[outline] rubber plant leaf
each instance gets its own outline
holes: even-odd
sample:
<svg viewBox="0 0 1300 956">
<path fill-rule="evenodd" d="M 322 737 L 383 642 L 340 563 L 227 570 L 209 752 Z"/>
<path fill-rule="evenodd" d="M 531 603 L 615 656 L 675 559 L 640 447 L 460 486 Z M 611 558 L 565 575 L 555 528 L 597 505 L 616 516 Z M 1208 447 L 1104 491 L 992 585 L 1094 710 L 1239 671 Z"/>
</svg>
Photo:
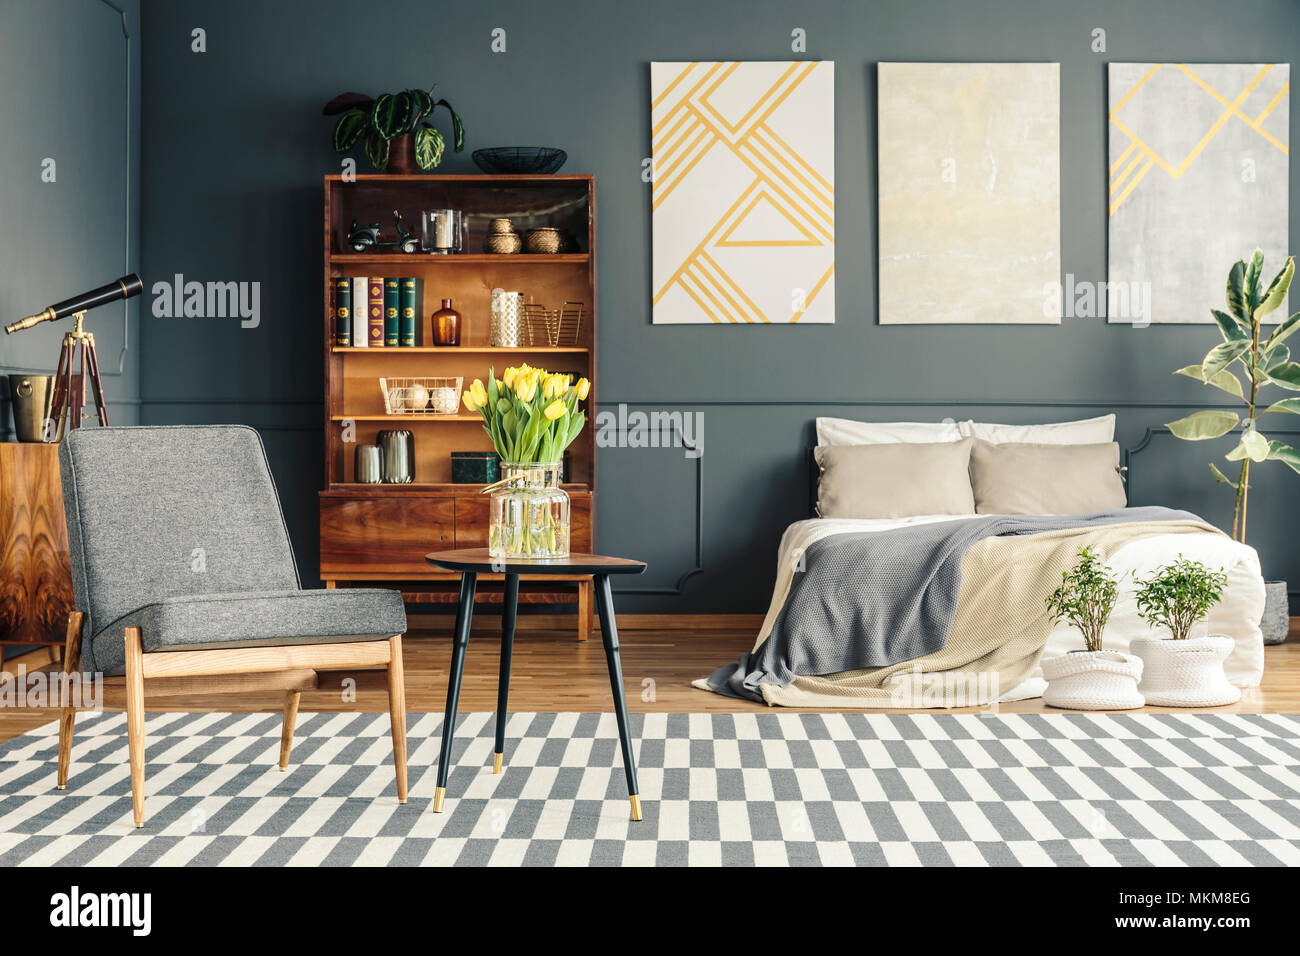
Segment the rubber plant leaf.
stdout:
<svg viewBox="0 0 1300 956">
<path fill-rule="evenodd" d="M 1212 462 L 1209 465 L 1210 471 L 1217 482 L 1236 487 L 1235 483 L 1228 479 L 1218 467 Z"/>
<path fill-rule="evenodd" d="M 1300 474 L 1300 451 L 1275 440 L 1270 442 L 1267 459 L 1281 461 Z"/>
<path fill-rule="evenodd" d="M 1289 257 L 1285 266 L 1271 282 L 1255 312 L 1255 318 L 1260 319 L 1270 314 L 1278 308 L 1286 298 L 1294 273 L 1295 268 L 1294 257 Z"/>
<path fill-rule="evenodd" d="M 1206 381 L 1210 380 L 1233 361 L 1242 356 L 1250 346 L 1250 341 L 1243 338 L 1239 340 L 1227 341 L 1215 346 L 1206 356 L 1202 364 Z"/>
<path fill-rule="evenodd" d="M 1249 325 L 1250 313 L 1245 296 L 1244 288 L 1246 265 L 1244 261 L 1238 260 L 1231 268 L 1226 287 L 1226 300 L 1229 310 L 1238 322 Z"/>
<path fill-rule="evenodd" d="M 1203 410 L 1166 425 L 1175 436 L 1187 440 L 1203 440 L 1217 438 L 1229 432 L 1241 422 L 1238 415 L 1232 412 L 1221 410 Z"/>
<path fill-rule="evenodd" d="M 1294 414 L 1300 414 L 1300 398 L 1287 398 L 1279 401 L 1262 410 L 1260 414 L 1272 412 L 1286 412 Z"/>
<path fill-rule="evenodd" d="M 1296 329 L 1298 324 L 1300 324 L 1300 312 L 1296 312 L 1277 326 L 1267 340 L 1266 346 L 1270 348 L 1288 338 Z"/>
<path fill-rule="evenodd" d="M 1289 390 L 1300 391 L 1300 364 L 1293 362 L 1285 362 L 1268 370 L 1266 374 L 1269 381 Z"/>
<path fill-rule="evenodd" d="M 1262 250 L 1257 248 L 1254 252 L 1246 273 L 1245 291 L 1248 304 L 1252 310 L 1259 304 L 1262 298 L 1259 287 L 1264 258 Z"/>
<path fill-rule="evenodd" d="M 1233 318 L 1220 310 L 1212 309 L 1212 314 L 1225 340 L 1230 341 L 1244 340 L 1248 338 L 1247 334 Z"/>
</svg>

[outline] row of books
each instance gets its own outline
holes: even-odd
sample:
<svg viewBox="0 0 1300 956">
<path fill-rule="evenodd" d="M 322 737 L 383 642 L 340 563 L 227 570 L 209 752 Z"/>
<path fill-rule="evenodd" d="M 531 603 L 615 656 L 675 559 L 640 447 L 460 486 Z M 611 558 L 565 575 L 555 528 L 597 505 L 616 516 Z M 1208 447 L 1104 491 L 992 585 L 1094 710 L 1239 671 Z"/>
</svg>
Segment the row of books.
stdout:
<svg viewBox="0 0 1300 956">
<path fill-rule="evenodd" d="M 413 347 L 419 344 L 418 340 L 424 280 L 414 277 L 341 277 L 333 280 L 332 312 L 335 334 L 335 345 L 341 347 Z"/>
</svg>

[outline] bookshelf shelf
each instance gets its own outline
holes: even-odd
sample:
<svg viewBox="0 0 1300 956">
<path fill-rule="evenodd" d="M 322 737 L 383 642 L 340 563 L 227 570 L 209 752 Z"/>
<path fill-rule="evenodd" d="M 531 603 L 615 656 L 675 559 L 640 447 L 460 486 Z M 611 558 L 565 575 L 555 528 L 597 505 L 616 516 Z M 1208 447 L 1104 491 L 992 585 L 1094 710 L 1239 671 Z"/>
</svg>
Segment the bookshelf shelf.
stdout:
<svg viewBox="0 0 1300 956">
<path fill-rule="evenodd" d="M 588 378 L 593 382 L 587 408 L 595 408 L 597 355 L 595 182 L 592 176 L 362 175 L 352 181 L 333 174 L 324 178 L 323 306 L 324 382 L 324 472 L 320 503 L 320 577 L 327 587 L 392 586 L 413 603 L 455 601 L 456 575 L 433 570 L 423 558 L 430 551 L 487 546 L 489 500 L 479 484 L 451 483 L 451 452 L 492 452 L 478 414 L 432 415 L 384 414 L 377 379 L 384 376 L 486 378 L 488 370 L 524 362 Z M 331 311 L 336 280 L 418 277 L 417 346 L 373 348 L 337 345 Z M 490 292 L 494 287 L 522 292 L 528 300 L 554 309 L 569 301 L 585 306 L 576 344 L 562 347 L 532 346 L 506 348 L 489 346 Z M 345 241 L 352 222 L 381 224 L 381 241 L 392 240 L 394 209 L 417 235 L 423 209 L 462 209 L 467 225 L 464 254 L 354 253 Z M 594 551 L 595 429 L 589 425 L 567 451 L 571 510 L 571 545 L 574 551 Z M 409 429 L 414 441 L 414 483 L 367 484 L 354 482 L 354 454 L 358 444 L 374 444 L 383 429 Z M 480 252 L 494 218 L 509 218 L 520 235 L 539 225 L 558 228 L 570 238 L 576 253 L 494 255 Z M 590 579 L 527 581 L 521 600 L 578 603 L 578 636 L 584 640 L 591 621 L 592 595 Z M 461 347 L 436 347 L 423 337 L 425 323 L 446 297 L 462 315 Z"/>
<path fill-rule="evenodd" d="M 465 264 L 532 264 L 541 265 L 568 264 L 585 264 L 590 262 L 589 254 L 503 254 L 465 253 L 442 255 L 420 254 L 372 254 L 339 253 L 331 255 L 332 265 L 344 267 L 355 265 L 393 264 L 417 267 L 423 266 L 452 267 Z"/>
<path fill-rule="evenodd" d="M 367 346 L 363 347 L 346 347 L 332 346 L 329 351 L 339 354 L 385 355 L 400 356 L 414 354 L 437 354 L 449 357 L 466 354 L 504 355 L 515 354 L 545 354 L 586 355 L 590 350 L 584 347 L 531 347 L 527 346 L 515 347 L 467 346 L 444 347 L 430 346 L 372 348 Z"/>
</svg>

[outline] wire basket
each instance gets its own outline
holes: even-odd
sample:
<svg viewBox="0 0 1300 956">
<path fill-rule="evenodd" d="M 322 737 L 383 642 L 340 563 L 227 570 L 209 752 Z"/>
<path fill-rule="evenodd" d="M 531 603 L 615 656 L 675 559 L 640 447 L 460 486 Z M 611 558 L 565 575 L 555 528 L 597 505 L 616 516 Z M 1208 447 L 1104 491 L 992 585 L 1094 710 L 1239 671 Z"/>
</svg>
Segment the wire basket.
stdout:
<svg viewBox="0 0 1300 956">
<path fill-rule="evenodd" d="M 386 415 L 455 415 L 459 411 L 463 381 L 463 377 L 406 377 L 392 378 L 380 377 L 378 380 Z"/>
<path fill-rule="evenodd" d="M 522 307 L 525 325 L 531 344 L 535 346 L 544 345 L 550 347 L 574 347 L 578 345 L 585 303 L 574 301 L 565 301 L 559 309 L 550 310 L 537 303 L 526 304 Z"/>
</svg>

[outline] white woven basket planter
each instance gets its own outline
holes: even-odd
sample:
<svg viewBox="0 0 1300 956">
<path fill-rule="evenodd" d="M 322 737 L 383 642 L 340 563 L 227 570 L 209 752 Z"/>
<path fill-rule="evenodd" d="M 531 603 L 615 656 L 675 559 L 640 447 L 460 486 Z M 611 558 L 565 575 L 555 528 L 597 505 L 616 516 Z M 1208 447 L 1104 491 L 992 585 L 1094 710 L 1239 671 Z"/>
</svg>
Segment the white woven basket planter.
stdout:
<svg viewBox="0 0 1300 956">
<path fill-rule="evenodd" d="M 1050 659 L 1043 659 L 1041 663 L 1044 678 L 1049 682 L 1042 696 L 1045 703 L 1054 707 L 1077 710 L 1124 710 L 1142 707 L 1146 701 L 1137 688 L 1143 669 L 1143 661 L 1132 655 L 1103 650 L 1073 653 Z"/>
<path fill-rule="evenodd" d="M 1241 690 L 1227 681 L 1222 664 L 1233 650 L 1234 640 L 1222 634 L 1181 640 L 1149 638 L 1134 639 L 1130 646 L 1132 653 L 1141 658 L 1144 665 L 1139 689 L 1150 705 L 1193 707 L 1219 706 L 1234 703 L 1240 699 Z"/>
</svg>

